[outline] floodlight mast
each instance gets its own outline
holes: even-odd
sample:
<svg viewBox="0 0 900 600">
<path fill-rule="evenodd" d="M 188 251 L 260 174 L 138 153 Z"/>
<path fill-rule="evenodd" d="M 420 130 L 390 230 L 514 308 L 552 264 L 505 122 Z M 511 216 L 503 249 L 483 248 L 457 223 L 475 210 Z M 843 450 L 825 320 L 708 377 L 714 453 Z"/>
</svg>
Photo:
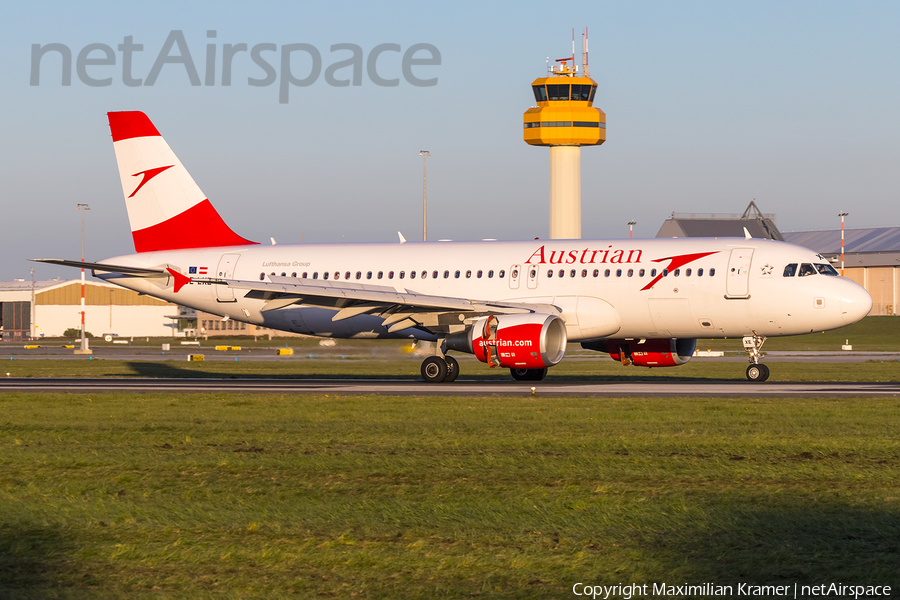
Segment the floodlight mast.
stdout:
<svg viewBox="0 0 900 600">
<path fill-rule="evenodd" d="M 83 266 L 81 269 L 81 297 L 80 301 L 81 309 L 80 342 L 80 349 L 75 353 L 82 354 L 91 354 L 85 332 L 85 274 Z M 89 204 L 77 203 L 77 209 L 81 214 L 81 262 L 84 263 L 84 242 L 85 238 L 84 231 L 84 219 L 85 211 L 90 210 Z"/>
</svg>

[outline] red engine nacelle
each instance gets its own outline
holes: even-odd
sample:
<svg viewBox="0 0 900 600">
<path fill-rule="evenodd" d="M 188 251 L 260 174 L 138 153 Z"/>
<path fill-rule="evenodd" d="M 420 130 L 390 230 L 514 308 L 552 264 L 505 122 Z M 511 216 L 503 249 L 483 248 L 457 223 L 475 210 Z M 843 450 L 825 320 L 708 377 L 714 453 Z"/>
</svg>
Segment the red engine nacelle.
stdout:
<svg viewBox="0 0 900 600">
<path fill-rule="evenodd" d="M 492 367 L 498 367 L 528 369 L 540 369 L 558 364 L 565 354 L 567 340 L 565 322 L 557 316 L 545 314 L 522 314 L 520 315 L 493 315 L 479 319 L 467 330 L 449 335 L 445 341 L 448 349 L 474 354 L 478 359 Z"/>
<path fill-rule="evenodd" d="M 681 365 L 689 361 L 693 354 L 696 346 L 696 339 L 672 339 L 624 340 L 606 340 L 606 350 L 612 358 L 626 364 L 650 367 L 668 367 Z"/>
</svg>

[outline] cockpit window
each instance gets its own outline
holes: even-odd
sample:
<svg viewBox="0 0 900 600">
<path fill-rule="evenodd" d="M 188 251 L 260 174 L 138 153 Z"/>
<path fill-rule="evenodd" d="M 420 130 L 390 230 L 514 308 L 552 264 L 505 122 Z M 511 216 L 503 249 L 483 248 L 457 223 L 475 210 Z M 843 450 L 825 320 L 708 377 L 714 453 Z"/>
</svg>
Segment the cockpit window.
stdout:
<svg viewBox="0 0 900 600">
<path fill-rule="evenodd" d="M 783 274 L 784 277 L 793 277 L 796 275 L 797 267 L 797 263 L 788 264 L 784 269 Z"/>
<path fill-rule="evenodd" d="M 815 268 L 812 264 L 806 263 L 802 263 L 800 267 L 799 274 L 800 277 L 815 275 L 817 272 Z"/>
<path fill-rule="evenodd" d="M 818 273 L 829 276 L 839 276 L 838 272 L 830 265 L 826 263 L 816 263 L 815 268 L 817 269 Z"/>
</svg>

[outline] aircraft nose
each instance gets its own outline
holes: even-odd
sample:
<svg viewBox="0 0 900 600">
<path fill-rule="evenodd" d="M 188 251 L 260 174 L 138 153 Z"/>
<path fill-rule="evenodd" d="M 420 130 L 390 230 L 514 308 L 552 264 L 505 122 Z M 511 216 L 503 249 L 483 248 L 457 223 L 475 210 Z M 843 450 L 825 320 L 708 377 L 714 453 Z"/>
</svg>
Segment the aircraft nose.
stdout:
<svg viewBox="0 0 900 600">
<path fill-rule="evenodd" d="M 867 291 L 861 286 L 853 282 L 846 281 L 841 293 L 841 297 L 840 308 L 842 320 L 847 324 L 851 324 L 860 320 L 868 314 L 872 308 L 873 302 L 871 297 Z"/>
</svg>

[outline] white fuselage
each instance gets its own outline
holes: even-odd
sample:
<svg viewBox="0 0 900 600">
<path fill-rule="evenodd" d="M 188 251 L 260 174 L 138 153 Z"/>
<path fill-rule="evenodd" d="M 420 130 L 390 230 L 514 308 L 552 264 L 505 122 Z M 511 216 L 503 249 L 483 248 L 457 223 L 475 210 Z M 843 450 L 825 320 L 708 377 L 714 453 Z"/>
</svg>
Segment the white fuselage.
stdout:
<svg viewBox="0 0 900 600">
<path fill-rule="evenodd" d="M 553 305 L 561 311 L 570 341 L 610 338 L 707 338 L 792 335 L 837 328 L 859 320 L 869 312 L 872 300 L 862 287 L 845 278 L 821 274 L 784 276 L 787 264 L 822 264 L 826 259 L 805 248 L 769 240 L 734 238 L 690 238 L 682 239 L 562 240 L 511 242 L 461 242 L 257 245 L 146 252 L 107 259 L 104 263 L 152 268 L 169 266 L 193 279 L 176 293 L 170 279 L 146 279 L 111 273 L 98 275 L 105 280 L 171 302 L 269 328 L 330 337 L 414 337 L 431 341 L 441 336 L 414 328 L 389 333 L 380 317 L 365 314 L 333 322 L 336 309 L 298 305 L 264 312 L 265 300 L 245 297 L 248 291 L 210 283 L 214 279 L 267 281 L 271 275 L 343 282 L 378 285 L 421 294 L 486 301 Z"/>
</svg>

